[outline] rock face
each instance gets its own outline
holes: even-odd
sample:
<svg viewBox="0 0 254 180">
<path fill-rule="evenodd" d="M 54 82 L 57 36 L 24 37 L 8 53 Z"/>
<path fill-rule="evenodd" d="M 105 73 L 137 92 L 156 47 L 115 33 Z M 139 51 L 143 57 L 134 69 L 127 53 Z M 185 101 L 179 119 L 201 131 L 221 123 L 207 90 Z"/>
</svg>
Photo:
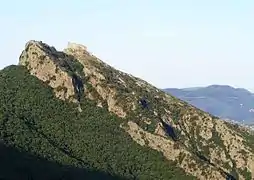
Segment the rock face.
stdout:
<svg viewBox="0 0 254 180">
<path fill-rule="evenodd" d="M 55 91 L 56 96 L 61 99 L 64 100 L 68 99 L 72 101 L 76 101 L 75 96 L 75 84 L 74 82 L 77 75 L 75 67 L 72 65 L 75 63 L 75 59 L 71 56 L 61 52 L 59 52 L 53 47 L 48 46 L 48 45 L 41 42 L 31 41 L 26 44 L 25 49 L 22 53 L 20 57 L 20 64 L 25 66 L 29 69 L 31 74 L 34 75 L 41 80 L 49 84 Z"/>
<path fill-rule="evenodd" d="M 56 96 L 60 99 L 76 103 L 82 103 L 82 98 L 88 98 L 95 101 L 97 105 L 103 108 L 107 108 L 109 112 L 113 113 L 122 118 L 123 122 L 121 126 L 132 138 L 135 141 L 142 146 L 147 146 L 161 152 L 170 161 L 174 161 L 176 165 L 184 169 L 186 173 L 194 175 L 199 179 L 204 179 L 219 180 L 228 177 L 239 179 L 254 179 L 254 154 L 253 135 L 250 133 L 235 126 L 210 115 L 172 96 L 165 93 L 140 79 L 119 71 L 108 65 L 88 52 L 86 47 L 75 43 L 69 43 L 67 48 L 62 52 L 58 51 L 53 47 L 38 41 L 29 41 L 21 55 L 19 64 L 25 66 L 29 69 L 30 73 L 46 83 L 53 88 Z M 143 98 L 148 103 L 147 107 L 143 107 L 139 100 Z"/>
</svg>

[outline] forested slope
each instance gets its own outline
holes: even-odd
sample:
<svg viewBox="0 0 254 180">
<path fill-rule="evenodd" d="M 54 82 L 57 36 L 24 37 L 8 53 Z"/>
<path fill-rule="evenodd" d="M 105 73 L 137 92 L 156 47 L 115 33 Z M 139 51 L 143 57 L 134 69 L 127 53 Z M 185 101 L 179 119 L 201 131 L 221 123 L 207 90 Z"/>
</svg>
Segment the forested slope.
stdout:
<svg viewBox="0 0 254 180">
<path fill-rule="evenodd" d="M 81 105 L 83 110 L 80 114 L 76 108 L 75 104 L 62 101 L 55 97 L 51 88 L 45 83 L 30 75 L 24 67 L 20 66 L 10 66 L 0 72 L 0 145 L 0 178 L 9 179 L 83 179 L 118 179 L 122 178 L 131 179 L 190 179 L 180 170 L 163 158 L 162 154 L 146 147 L 140 146 L 132 140 L 128 134 L 123 129 L 119 128 L 121 120 L 116 116 L 108 113 L 106 109 L 97 107 L 96 103 L 84 98 Z"/>
</svg>

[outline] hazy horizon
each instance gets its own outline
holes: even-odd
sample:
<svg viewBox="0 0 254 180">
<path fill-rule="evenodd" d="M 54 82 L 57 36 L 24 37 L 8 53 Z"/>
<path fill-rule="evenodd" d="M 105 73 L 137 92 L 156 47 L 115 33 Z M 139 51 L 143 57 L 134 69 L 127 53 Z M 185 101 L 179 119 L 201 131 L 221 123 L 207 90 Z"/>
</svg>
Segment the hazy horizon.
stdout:
<svg viewBox="0 0 254 180">
<path fill-rule="evenodd" d="M 244 89 L 250 91 L 252 93 L 254 93 L 252 90 L 245 88 L 240 87 L 236 87 L 226 84 L 209 84 L 211 85 L 201 86 L 193 86 L 180 88 L 170 87 L 162 88 L 165 89 L 176 89 L 189 90 L 193 90 L 202 88 L 206 88 L 210 86 L 215 86 L 213 85 L 218 86 L 227 86 L 238 89 Z"/>
<path fill-rule="evenodd" d="M 223 1 L 216 0 L 211 2 L 198 0 L 190 1 L 185 0 L 173 1 L 168 0 L 146 1 L 142 0 L 138 1 L 130 0 L 125 2 L 114 0 L 102 1 L 104 0 L 84 1 L 73 0 L 69 2 L 63 1 L 19 1 L 12 0 L 3 2 L 0 8 L 0 19 L 2 24 L 1 33 L 3 38 L 0 44 L 1 54 L 0 69 L 11 64 L 17 64 L 19 56 L 28 40 L 40 40 L 53 46 L 60 50 L 64 49 L 69 41 L 86 45 L 91 52 L 107 63 L 118 69 L 143 79 L 160 88 L 176 88 L 201 87 L 215 84 L 222 85 L 228 85 L 239 88 L 244 88 L 254 92 L 254 84 L 251 80 L 254 78 L 253 69 L 254 26 L 252 22 L 254 18 L 254 2 L 249 0 L 237 1 Z"/>
</svg>

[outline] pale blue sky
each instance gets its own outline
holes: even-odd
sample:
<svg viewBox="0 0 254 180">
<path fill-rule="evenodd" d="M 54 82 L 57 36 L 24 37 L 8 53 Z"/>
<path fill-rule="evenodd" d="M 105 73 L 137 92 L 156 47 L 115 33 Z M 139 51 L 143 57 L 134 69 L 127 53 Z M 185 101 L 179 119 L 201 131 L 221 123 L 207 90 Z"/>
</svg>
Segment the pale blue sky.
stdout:
<svg viewBox="0 0 254 180">
<path fill-rule="evenodd" d="M 1 34 L 0 49 L 1 53 L 0 68 L 12 64 L 17 64 L 19 56 L 26 42 L 31 39 L 41 40 L 61 50 L 71 41 L 86 45 L 90 51 L 109 64 L 119 69 L 144 79 L 160 88 L 171 87 L 178 87 L 201 86 L 212 84 L 225 84 L 254 90 L 254 0 L 248 0 L 159 0 L 68 0 L 45 0 L 41 1 L 15 0 L 1 1 L 0 12 Z"/>
</svg>

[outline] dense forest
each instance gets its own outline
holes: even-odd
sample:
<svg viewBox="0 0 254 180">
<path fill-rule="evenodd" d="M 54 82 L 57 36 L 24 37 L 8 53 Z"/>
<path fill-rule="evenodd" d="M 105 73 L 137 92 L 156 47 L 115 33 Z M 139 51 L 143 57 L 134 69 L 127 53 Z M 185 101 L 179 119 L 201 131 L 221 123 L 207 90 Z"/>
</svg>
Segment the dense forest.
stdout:
<svg viewBox="0 0 254 180">
<path fill-rule="evenodd" d="M 161 153 L 139 145 L 132 140 L 129 135 L 122 130 L 118 125 L 123 121 L 103 108 L 97 107 L 95 103 L 87 99 L 81 99 L 82 112 L 78 111 L 75 104 L 65 102 L 54 97 L 53 91 L 47 84 L 30 75 L 24 67 L 20 66 L 10 66 L 0 71 L 0 159 L 0 179 L 147 179 L 173 179 L 177 180 L 182 179 L 193 179 L 193 177 L 187 176 L 181 169 L 177 168 L 173 163 L 166 160 Z"/>
</svg>

